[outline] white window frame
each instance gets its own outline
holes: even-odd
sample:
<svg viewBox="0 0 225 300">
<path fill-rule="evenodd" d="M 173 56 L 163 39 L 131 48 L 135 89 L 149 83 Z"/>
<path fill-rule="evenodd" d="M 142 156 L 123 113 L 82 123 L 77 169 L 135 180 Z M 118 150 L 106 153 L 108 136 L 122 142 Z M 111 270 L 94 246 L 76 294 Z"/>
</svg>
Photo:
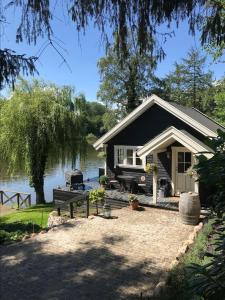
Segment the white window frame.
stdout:
<svg viewBox="0 0 225 300">
<path fill-rule="evenodd" d="M 114 147 L 114 167 L 118 166 L 121 167 L 129 168 L 140 169 L 144 169 L 145 165 L 145 159 L 142 159 L 142 165 L 138 165 L 134 164 L 136 163 L 137 150 L 141 148 L 143 146 L 133 146 L 117 145 L 115 146 Z M 118 149 L 123 149 L 124 153 L 125 153 L 124 162 L 123 164 L 118 164 Z M 127 154 L 127 149 L 132 150 L 133 150 L 133 164 L 127 164 L 127 157 L 126 152 Z"/>
</svg>

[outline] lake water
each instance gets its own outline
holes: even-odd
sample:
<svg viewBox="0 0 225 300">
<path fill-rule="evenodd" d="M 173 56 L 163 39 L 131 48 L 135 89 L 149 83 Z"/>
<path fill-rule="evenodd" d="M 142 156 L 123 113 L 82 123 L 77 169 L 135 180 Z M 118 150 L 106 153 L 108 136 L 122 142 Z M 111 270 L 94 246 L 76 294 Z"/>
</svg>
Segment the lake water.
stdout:
<svg viewBox="0 0 225 300">
<path fill-rule="evenodd" d="M 52 201 L 52 190 L 56 187 L 65 185 L 65 172 L 72 169 L 72 160 L 68 160 L 65 164 L 56 164 L 50 167 L 47 167 L 45 177 L 45 182 L 44 186 L 45 194 L 46 201 Z M 84 180 L 89 178 L 98 177 L 99 167 L 104 167 L 104 159 L 97 157 L 97 152 L 93 148 L 89 148 L 85 159 L 77 159 L 75 167 L 83 172 Z M 22 173 L 17 175 L 13 177 L 9 177 L 6 173 L 2 174 L 0 171 L 0 190 L 9 190 L 14 191 L 31 193 L 32 197 L 32 203 L 35 203 L 35 194 L 34 189 L 29 186 L 28 179 Z"/>
</svg>

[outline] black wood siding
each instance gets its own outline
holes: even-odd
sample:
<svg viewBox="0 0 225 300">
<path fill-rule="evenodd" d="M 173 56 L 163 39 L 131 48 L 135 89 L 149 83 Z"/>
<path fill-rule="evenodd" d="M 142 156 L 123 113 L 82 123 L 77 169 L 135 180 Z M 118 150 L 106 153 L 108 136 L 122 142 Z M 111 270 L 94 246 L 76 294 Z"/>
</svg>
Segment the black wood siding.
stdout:
<svg viewBox="0 0 225 300">
<path fill-rule="evenodd" d="M 180 130 L 184 129 L 185 130 L 200 140 L 204 142 L 205 136 L 201 134 L 196 130 L 191 127 L 185 123 L 156 104 L 155 104 L 145 112 L 115 136 L 107 144 L 120 145 L 133 145 L 142 146 L 150 140 L 161 133 L 166 129 L 171 126 L 173 126 Z"/>
</svg>

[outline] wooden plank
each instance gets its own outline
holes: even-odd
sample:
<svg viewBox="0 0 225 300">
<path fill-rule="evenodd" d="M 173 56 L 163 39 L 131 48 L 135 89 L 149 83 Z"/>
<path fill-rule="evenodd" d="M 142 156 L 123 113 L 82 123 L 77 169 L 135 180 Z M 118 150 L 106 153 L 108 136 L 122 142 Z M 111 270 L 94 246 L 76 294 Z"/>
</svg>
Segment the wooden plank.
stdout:
<svg viewBox="0 0 225 300">
<path fill-rule="evenodd" d="M 4 190 L 0 190 L 3 192 L 12 193 L 17 194 L 17 193 L 26 195 L 30 195 L 30 193 L 22 192 L 15 191 L 7 190 L 2 191 Z"/>
<path fill-rule="evenodd" d="M 89 197 L 86 197 L 86 218 L 90 217 L 89 216 Z"/>
<path fill-rule="evenodd" d="M 3 204 L 3 193 L 4 192 L 0 191 L 0 197 L 2 206 Z"/>
<path fill-rule="evenodd" d="M 71 202 L 69 203 L 70 213 L 70 217 L 71 219 L 74 218 L 73 213 L 73 203 Z"/>
<path fill-rule="evenodd" d="M 7 200 L 2 202 L 4 203 L 2 204 L 5 204 L 10 201 L 15 197 L 16 197 L 16 193 L 15 195 L 13 195 L 10 197 L 7 196 Z"/>
</svg>

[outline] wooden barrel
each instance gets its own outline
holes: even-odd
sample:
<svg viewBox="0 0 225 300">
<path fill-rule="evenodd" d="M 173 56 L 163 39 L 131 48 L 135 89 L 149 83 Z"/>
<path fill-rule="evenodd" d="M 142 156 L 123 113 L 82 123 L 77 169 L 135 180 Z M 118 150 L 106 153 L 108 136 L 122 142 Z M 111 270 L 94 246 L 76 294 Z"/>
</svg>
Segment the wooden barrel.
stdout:
<svg viewBox="0 0 225 300">
<path fill-rule="evenodd" d="M 179 211 L 182 222 L 182 223 L 190 225 L 195 225 L 198 223 L 200 215 L 200 203 L 199 196 L 197 193 L 193 193 L 189 192 L 190 193 L 182 193 L 180 196 L 179 207 Z"/>
</svg>

